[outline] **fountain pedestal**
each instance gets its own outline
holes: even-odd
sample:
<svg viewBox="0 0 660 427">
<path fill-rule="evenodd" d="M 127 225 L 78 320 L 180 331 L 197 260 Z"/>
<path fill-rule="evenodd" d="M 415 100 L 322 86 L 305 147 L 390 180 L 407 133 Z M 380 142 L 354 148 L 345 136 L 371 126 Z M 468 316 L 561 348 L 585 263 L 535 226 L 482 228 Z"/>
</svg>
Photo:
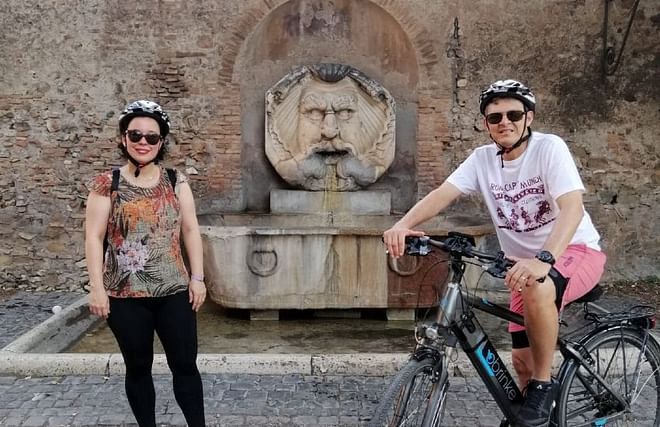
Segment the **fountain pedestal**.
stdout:
<svg viewBox="0 0 660 427">
<path fill-rule="evenodd" d="M 273 190 L 270 194 L 270 212 L 276 214 L 288 214 L 307 213 L 316 214 L 326 212 L 344 213 L 356 215 L 389 215 L 391 211 L 391 194 L 387 192 L 366 191 L 350 192 L 318 191 Z"/>
<path fill-rule="evenodd" d="M 362 215 L 336 210 L 322 213 L 286 213 L 255 215 L 248 214 L 201 216 L 200 221 L 205 253 L 205 271 L 210 298 L 223 307 L 257 310 L 379 308 L 407 309 L 434 305 L 446 277 L 446 264 L 438 261 L 439 254 L 429 257 L 403 257 L 398 260 L 391 259 L 385 252 L 381 234 L 396 222 L 401 216 L 389 215 Z M 477 243 L 492 230 L 491 226 L 464 219 L 458 221 L 444 220 L 437 218 L 418 227 L 429 235 L 444 236 L 450 231 L 458 231 L 475 236 Z M 347 193 L 355 196 L 363 193 Z M 349 203 L 338 203 L 345 207 Z"/>
</svg>

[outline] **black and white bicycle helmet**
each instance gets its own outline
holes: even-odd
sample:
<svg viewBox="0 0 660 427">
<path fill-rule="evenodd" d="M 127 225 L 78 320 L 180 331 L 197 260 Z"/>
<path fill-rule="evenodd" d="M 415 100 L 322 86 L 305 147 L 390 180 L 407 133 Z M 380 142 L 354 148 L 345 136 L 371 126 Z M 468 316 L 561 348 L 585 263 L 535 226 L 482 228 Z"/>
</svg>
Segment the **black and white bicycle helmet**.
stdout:
<svg viewBox="0 0 660 427">
<path fill-rule="evenodd" d="M 138 100 L 130 103 L 123 111 L 119 119 L 119 129 L 122 134 L 125 132 L 131 119 L 135 117 L 150 117 L 154 119 L 158 122 L 160 129 L 161 137 L 164 138 L 168 135 L 170 128 L 170 121 L 167 113 L 165 113 L 160 105 L 152 101 L 146 100 Z"/>
<path fill-rule="evenodd" d="M 536 102 L 534 95 L 528 87 L 515 80 L 509 79 L 505 80 L 500 80 L 493 83 L 485 90 L 480 93 L 480 112 L 484 114 L 487 105 L 495 98 L 501 97 L 514 98 L 521 101 L 529 111 L 534 111 Z"/>
</svg>

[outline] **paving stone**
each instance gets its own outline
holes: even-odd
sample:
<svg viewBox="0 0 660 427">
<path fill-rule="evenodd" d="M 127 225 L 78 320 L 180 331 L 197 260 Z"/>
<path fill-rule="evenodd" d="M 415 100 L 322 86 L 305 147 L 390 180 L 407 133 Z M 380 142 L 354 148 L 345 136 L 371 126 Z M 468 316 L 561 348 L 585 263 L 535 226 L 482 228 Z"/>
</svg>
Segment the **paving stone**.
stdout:
<svg viewBox="0 0 660 427">
<path fill-rule="evenodd" d="M 22 426 L 25 427 L 41 427 L 45 425 L 46 424 L 48 420 L 46 417 L 42 416 L 29 416 L 24 422 L 23 420 Z"/>
<path fill-rule="evenodd" d="M 17 417 L 13 416 L 15 417 L 7 417 L 3 419 L 1 417 L 0 419 L 2 419 L 2 424 L 0 425 L 7 426 L 22 426 L 25 418 L 23 417 Z"/>
<path fill-rule="evenodd" d="M 75 426 L 94 426 L 98 425 L 98 416 L 94 416 L 91 412 L 86 414 L 77 414 L 74 418 L 72 425 Z"/>
<path fill-rule="evenodd" d="M 70 416 L 52 416 L 48 418 L 47 423 L 48 426 L 66 426 L 70 425 L 74 417 Z"/>
</svg>

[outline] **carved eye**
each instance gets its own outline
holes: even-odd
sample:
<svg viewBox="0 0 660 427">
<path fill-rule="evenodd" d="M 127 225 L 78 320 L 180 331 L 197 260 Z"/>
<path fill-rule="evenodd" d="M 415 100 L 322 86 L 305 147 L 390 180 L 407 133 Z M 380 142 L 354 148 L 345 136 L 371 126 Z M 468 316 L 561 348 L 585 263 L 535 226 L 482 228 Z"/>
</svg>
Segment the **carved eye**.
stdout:
<svg viewBox="0 0 660 427">
<path fill-rule="evenodd" d="M 354 111 L 350 109 L 343 109 L 336 112 L 337 117 L 342 120 L 349 120 L 352 116 Z"/>
<path fill-rule="evenodd" d="M 325 114 L 324 111 L 318 110 L 320 109 L 312 109 L 305 112 L 306 117 L 310 119 L 310 120 L 319 121 L 323 120 Z"/>
</svg>

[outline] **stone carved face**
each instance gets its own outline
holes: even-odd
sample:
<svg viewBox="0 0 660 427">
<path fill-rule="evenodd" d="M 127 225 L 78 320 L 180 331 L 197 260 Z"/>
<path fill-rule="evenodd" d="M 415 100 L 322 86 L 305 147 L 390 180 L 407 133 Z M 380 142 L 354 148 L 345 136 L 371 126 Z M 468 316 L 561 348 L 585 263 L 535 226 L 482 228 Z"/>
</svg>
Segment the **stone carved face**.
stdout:
<svg viewBox="0 0 660 427">
<path fill-rule="evenodd" d="M 288 182 L 294 186 L 313 191 L 352 191 L 375 182 L 392 163 L 394 152 L 394 103 L 388 93 L 362 75 L 363 82 L 358 82 L 349 74 L 336 74 L 330 79 L 336 81 L 326 81 L 304 66 L 298 73 L 288 76 L 267 93 L 266 132 L 266 154 L 278 173 Z M 366 84 L 371 85 L 366 88 L 376 94 L 375 100 L 365 89 Z M 357 76 L 356 70 L 346 67 L 341 70 L 353 70 Z"/>
</svg>

